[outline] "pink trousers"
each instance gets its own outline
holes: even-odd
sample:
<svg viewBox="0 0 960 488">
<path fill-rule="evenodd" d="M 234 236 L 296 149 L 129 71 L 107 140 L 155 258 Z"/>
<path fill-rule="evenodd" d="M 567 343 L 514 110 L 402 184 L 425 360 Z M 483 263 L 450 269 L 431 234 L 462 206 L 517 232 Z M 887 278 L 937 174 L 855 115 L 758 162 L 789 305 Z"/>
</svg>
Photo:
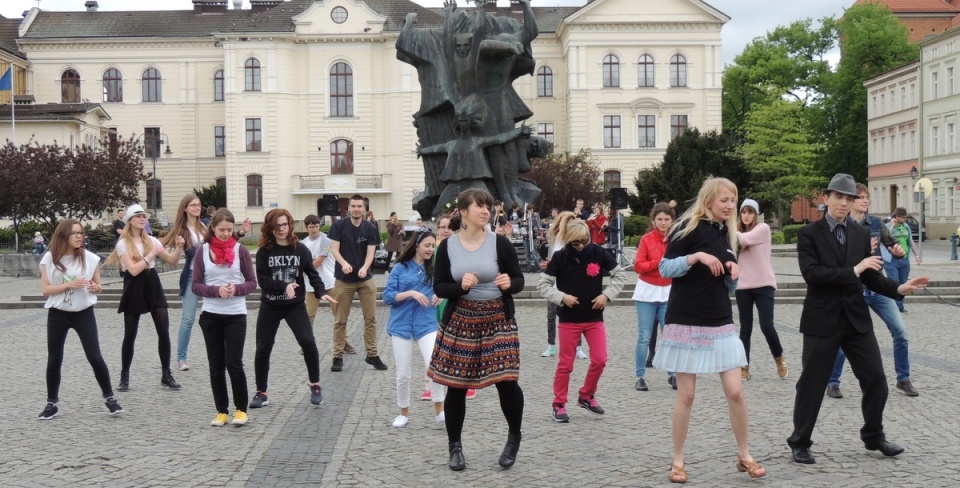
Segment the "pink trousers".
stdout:
<svg viewBox="0 0 960 488">
<path fill-rule="evenodd" d="M 577 346 L 581 333 L 586 339 L 590 356 L 590 364 L 582 387 L 579 391 L 580 398 L 588 399 L 592 397 L 597 390 L 598 382 L 607 362 L 607 352 L 605 326 L 601 320 L 597 322 L 577 323 L 560 322 L 558 326 L 559 344 L 559 358 L 554 380 L 554 406 L 566 404 L 570 375 L 573 370 Z"/>
</svg>

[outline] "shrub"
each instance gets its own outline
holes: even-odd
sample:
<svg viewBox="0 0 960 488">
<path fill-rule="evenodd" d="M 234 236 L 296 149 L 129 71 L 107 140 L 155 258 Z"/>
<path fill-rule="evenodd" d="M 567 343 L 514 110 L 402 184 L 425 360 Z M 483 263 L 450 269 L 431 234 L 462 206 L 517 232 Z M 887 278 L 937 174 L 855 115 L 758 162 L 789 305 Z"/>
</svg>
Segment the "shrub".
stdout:
<svg viewBox="0 0 960 488">
<path fill-rule="evenodd" d="M 785 239 L 784 232 L 782 231 L 775 231 L 773 232 L 772 233 L 772 244 L 777 245 L 781 244 L 785 244 Z"/>
<path fill-rule="evenodd" d="M 7 229 L 0 229 L 0 243 L 6 244 L 10 244 L 14 242 L 15 238 L 15 233 L 12 227 Z"/>
<path fill-rule="evenodd" d="M 795 244 L 797 241 L 797 234 L 799 229 L 806 224 L 794 224 L 792 225 L 787 225 L 783 227 L 783 231 L 784 241 L 785 244 Z"/>
<path fill-rule="evenodd" d="M 624 219 L 624 236 L 641 236 L 647 232 L 649 228 L 649 217 L 642 215 L 632 215 Z"/>
</svg>

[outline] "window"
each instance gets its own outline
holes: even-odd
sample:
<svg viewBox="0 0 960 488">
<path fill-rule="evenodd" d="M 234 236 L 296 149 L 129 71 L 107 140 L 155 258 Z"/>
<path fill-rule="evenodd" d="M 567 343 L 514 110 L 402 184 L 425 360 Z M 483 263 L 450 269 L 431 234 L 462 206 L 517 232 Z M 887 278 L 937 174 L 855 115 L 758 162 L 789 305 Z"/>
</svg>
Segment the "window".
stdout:
<svg viewBox="0 0 960 488">
<path fill-rule="evenodd" d="M 122 76 L 118 70 L 114 68 L 110 68 L 105 71 L 103 77 L 103 102 L 123 102 L 122 89 Z"/>
<path fill-rule="evenodd" d="M 215 157 L 221 157 L 225 156 L 225 126 L 214 126 L 215 138 Z"/>
<path fill-rule="evenodd" d="M 147 207 L 153 209 L 162 209 L 162 181 L 153 177 L 146 181 L 146 195 Z"/>
<path fill-rule="evenodd" d="M 639 115 L 638 120 L 639 148 L 652 148 L 656 147 L 655 132 L 655 115 Z"/>
<path fill-rule="evenodd" d="M 955 127 L 953 123 L 949 123 L 946 127 L 946 134 L 947 140 L 946 153 L 951 153 L 956 152 L 955 139 Z"/>
<path fill-rule="evenodd" d="M 555 142 L 554 137 L 554 123 L 537 123 L 537 135 L 545 139 L 552 144 Z"/>
<path fill-rule="evenodd" d="M 223 70 L 217 70 L 214 75 L 214 101 L 224 101 L 224 74 Z"/>
<path fill-rule="evenodd" d="M 931 73 L 931 99 L 937 99 L 939 96 L 939 81 L 938 72 L 935 71 Z"/>
<path fill-rule="evenodd" d="M 621 129 L 620 118 L 619 114 L 614 116 L 603 116 L 603 148 L 621 148 Z"/>
<path fill-rule="evenodd" d="M 156 157 L 159 158 L 161 154 L 161 148 L 162 139 L 160 129 L 159 127 L 146 127 L 144 130 L 144 154 L 146 158 L 152 158 Z"/>
<path fill-rule="evenodd" d="M 617 170 L 608 170 L 603 173 L 604 185 L 604 193 L 609 195 L 611 188 L 621 188 L 621 172 Z"/>
<path fill-rule="evenodd" d="M 946 73 L 946 84 L 947 82 L 946 91 L 946 95 L 950 96 L 954 94 L 954 67 L 948 67 Z"/>
<path fill-rule="evenodd" d="M 890 160 L 893 161 L 897 160 L 896 143 L 896 135 L 892 134 L 890 136 Z"/>
<path fill-rule="evenodd" d="M 671 139 L 683 134 L 683 133 L 688 127 L 688 115 L 671 115 Z"/>
<path fill-rule="evenodd" d="M 917 102 L 916 93 L 916 85 L 917 84 L 913 83 L 910 86 L 910 106 L 916 106 Z"/>
<path fill-rule="evenodd" d="M 262 150 L 262 142 L 261 119 L 257 118 L 249 118 L 245 120 L 245 131 L 246 151 L 251 152 L 258 152 Z"/>
<path fill-rule="evenodd" d="M 677 54 L 672 56 L 670 62 L 670 81 L 671 87 L 687 87 L 687 64 L 685 56 Z"/>
<path fill-rule="evenodd" d="M 930 209 L 931 211 L 931 216 L 936 216 L 940 215 L 939 194 L 940 187 L 934 187 L 932 192 Z"/>
<path fill-rule="evenodd" d="M 948 203 L 947 210 L 946 214 L 949 216 L 953 216 L 955 212 L 955 188 L 952 186 L 948 186 L 947 189 Z"/>
<path fill-rule="evenodd" d="M 81 99 L 80 96 L 80 75 L 74 70 L 71 69 L 64 72 L 61 76 L 61 103 L 79 103 Z"/>
<path fill-rule="evenodd" d="M 916 158 L 917 156 L 917 144 L 916 131 L 914 130 L 915 131 L 911 131 L 911 144 L 910 157 L 912 158 Z"/>
<path fill-rule="evenodd" d="M 873 144 L 873 149 L 872 154 L 868 154 L 868 160 L 872 160 L 875 165 L 881 162 L 878 158 L 879 158 L 879 143 L 878 139 L 874 137 L 872 140 Z"/>
<path fill-rule="evenodd" d="M 553 97 L 553 73 L 551 68 L 547 67 L 540 67 L 537 72 L 537 97 Z"/>
<path fill-rule="evenodd" d="M 245 81 L 245 91 L 261 91 L 261 67 L 260 63 L 257 59 L 251 58 L 246 60 L 244 67 Z"/>
<path fill-rule="evenodd" d="M 889 109 L 891 113 L 895 111 L 896 111 L 895 103 L 896 99 L 895 94 L 895 88 L 891 88 L 890 91 L 890 105 Z"/>
<path fill-rule="evenodd" d="M 873 95 L 872 100 L 872 110 L 870 115 L 875 116 L 878 114 L 878 108 L 877 97 Z"/>
<path fill-rule="evenodd" d="M 931 155 L 936 155 L 940 153 L 940 132 L 938 126 L 932 127 L 931 144 L 932 144 L 931 149 Z"/>
<path fill-rule="evenodd" d="M 880 96 L 880 100 L 879 115 L 883 115 L 885 113 L 886 105 L 886 99 L 885 94 L 881 94 Z"/>
<path fill-rule="evenodd" d="M 603 87 L 620 87 L 620 71 L 619 58 L 614 55 L 608 55 L 603 58 Z"/>
<path fill-rule="evenodd" d="M 348 117 L 353 116 L 353 93 L 352 70 L 348 64 L 340 62 L 334 65 L 330 71 L 330 116 L 337 116 Z"/>
<path fill-rule="evenodd" d="M 654 60 L 652 56 L 644 53 L 639 59 L 638 64 L 638 87 L 655 87 L 654 78 Z"/>
<path fill-rule="evenodd" d="M 330 145 L 330 173 L 336 175 L 350 175 L 354 173 L 353 146 L 353 142 L 343 139 L 334 140 Z"/>
<path fill-rule="evenodd" d="M 908 144 L 907 146 L 906 132 L 901 131 L 900 134 L 901 145 L 900 160 L 904 160 L 908 159 L 907 148 Z"/>
<path fill-rule="evenodd" d="M 215 183 L 216 186 L 220 188 L 226 188 L 226 184 L 227 180 L 226 177 L 218 177 L 220 178 L 216 178 Z"/>
<path fill-rule="evenodd" d="M 252 174 L 246 177 L 247 197 L 247 207 L 263 207 L 263 183 L 261 175 Z"/>
<path fill-rule="evenodd" d="M 344 23 L 348 17 L 348 13 L 346 9 L 342 6 L 338 6 L 331 10 L 331 18 L 335 23 L 340 24 Z"/>
<path fill-rule="evenodd" d="M 879 163 L 887 163 L 886 152 L 886 143 L 887 145 L 886 137 L 880 137 L 880 146 Z"/>
<path fill-rule="evenodd" d="M 907 108 L 907 104 L 906 87 L 901 87 L 901 98 L 900 102 L 901 106 L 901 109 L 905 109 Z"/>
<path fill-rule="evenodd" d="M 154 68 L 150 68 L 145 70 L 142 77 L 142 102 L 162 102 L 161 90 L 162 88 L 160 74 L 158 70 Z"/>
</svg>

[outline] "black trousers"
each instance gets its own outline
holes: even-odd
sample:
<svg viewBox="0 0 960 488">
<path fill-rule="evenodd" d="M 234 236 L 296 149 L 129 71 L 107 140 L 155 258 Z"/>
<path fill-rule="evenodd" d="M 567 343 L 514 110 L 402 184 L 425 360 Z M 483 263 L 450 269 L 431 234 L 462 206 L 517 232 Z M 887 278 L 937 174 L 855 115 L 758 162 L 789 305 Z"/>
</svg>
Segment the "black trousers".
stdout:
<svg viewBox="0 0 960 488">
<path fill-rule="evenodd" d="M 108 369 L 102 357 L 99 344 L 97 325 L 93 306 L 79 312 L 68 312 L 53 308 L 48 310 L 47 329 L 48 361 L 46 370 L 47 402 L 58 403 L 58 393 L 61 381 L 61 368 L 63 360 L 65 341 L 68 333 L 71 328 L 75 330 L 80 340 L 86 357 L 94 372 L 97 381 L 101 389 L 104 399 L 113 396 Z"/>
<path fill-rule="evenodd" d="M 285 320 L 293 333 L 298 343 L 303 350 L 304 359 L 308 372 L 309 384 L 319 383 L 319 353 L 305 304 L 301 302 L 297 305 L 287 306 L 278 306 L 262 303 L 258 313 L 256 336 L 255 371 L 257 392 L 267 392 L 270 358 L 281 320 Z"/>
<path fill-rule="evenodd" d="M 246 315 L 226 315 L 207 312 L 202 312 L 198 322 L 204 337 L 208 359 L 211 385 L 215 403 L 218 413 L 228 413 L 229 400 L 225 372 L 229 373 L 236 410 L 246 412 L 248 401 L 247 383 L 242 360 L 247 328 Z"/>
<path fill-rule="evenodd" d="M 748 364 L 750 360 L 750 346 L 753 329 L 753 307 L 755 303 L 759 314 L 759 325 L 774 358 L 783 356 L 783 349 L 774 325 L 774 299 L 775 289 L 770 286 L 751 289 L 735 290 L 735 296 L 741 323 L 740 330 L 740 338 L 744 347 Z"/>
<path fill-rule="evenodd" d="M 846 315 L 842 314 L 835 332 L 827 337 L 803 336 L 802 364 L 803 368 L 796 386 L 796 395 L 793 417 L 794 431 L 787 441 L 791 448 L 809 448 L 812 444 L 811 436 L 814 429 L 838 349 L 842 347 L 848 358 L 854 374 L 859 382 L 863 395 L 861 408 L 864 421 L 860 437 L 866 445 L 876 445 L 885 440 L 882 423 L 883 413 L 888 394 L 888 388 L 877 341 L 873 332 L 860 333 L 852 325 Z"/>
<path fill-rule="evenodd" d="M 522 420 L 524 405 L 524 398 L 522 390 L 517 381 L 503 381 L 495 384 L 497 389 L 502 412 L 508 424 L 509 433 L 517 435 L 521 434 Z M 465 418 L 467 389 L 449 387 L 444 402 L 445 424 L 449 442 L 456 442 L 461 440 L 462 429 Z"/>
</svg>

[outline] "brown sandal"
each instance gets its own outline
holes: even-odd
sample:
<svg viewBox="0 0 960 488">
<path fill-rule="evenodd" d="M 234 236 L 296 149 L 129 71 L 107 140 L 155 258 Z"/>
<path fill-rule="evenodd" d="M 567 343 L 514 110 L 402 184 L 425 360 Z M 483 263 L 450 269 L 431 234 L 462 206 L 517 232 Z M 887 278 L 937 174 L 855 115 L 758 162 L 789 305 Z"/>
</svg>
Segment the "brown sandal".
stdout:
<svg viewBox="0 0 960 488">
<path fill-rule="evenodd" d="M 751 478 L 758 478 L 762 477 L 766 475 L 765 469 L 757 464 L 753 461 L 747 461 L 743 460 L 738 456 L 736 465 L 739 472 L 747 472 Z"/>
<path fill-rule="evenodd" d="M 672 464 L 670 470 L 669 481 L 673 483 L 687 483 L 687 474 L 685 470 L 684 466 L 677 466 L 676 464 Z"/>
</svg>

